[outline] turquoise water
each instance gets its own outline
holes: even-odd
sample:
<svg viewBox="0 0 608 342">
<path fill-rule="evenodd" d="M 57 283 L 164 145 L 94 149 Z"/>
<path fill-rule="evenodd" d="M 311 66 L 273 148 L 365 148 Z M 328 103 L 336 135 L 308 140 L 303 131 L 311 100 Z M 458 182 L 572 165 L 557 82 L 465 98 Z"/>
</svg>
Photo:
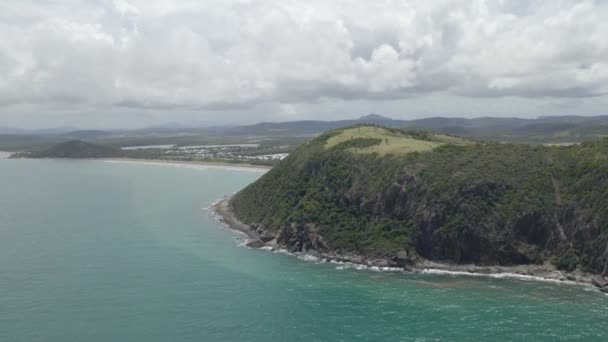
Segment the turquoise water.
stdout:
<svg viewBox="0 0 608 342">
<path fill-rule="evenodd" d="M 245 171 L 82 161 L 27 160 L 0 160 L 0 341 L 272 341 L 537 340 L 608 340 L 608 296 L 581 286 L 530 281 L 460 276 L 387 273 L 349 269 L 339 270 L 335 265 L 306 262 L 290 256 L 238 247 L 238 235 L 223 228 L 205 208 L 224 195 L 236 191 L 259 177 L 260 173 Z"/>
</svg>

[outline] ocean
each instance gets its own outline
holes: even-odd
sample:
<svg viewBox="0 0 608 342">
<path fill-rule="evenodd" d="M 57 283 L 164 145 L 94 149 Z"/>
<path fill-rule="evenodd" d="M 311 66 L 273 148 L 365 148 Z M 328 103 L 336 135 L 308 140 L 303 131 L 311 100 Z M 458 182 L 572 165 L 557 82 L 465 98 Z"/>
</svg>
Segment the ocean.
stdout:
<svg viewBox="0 0 608 342">
<path fill-rule="evenodd" d="M 226 228 L 208 209 L 212 203 L 246 186 L 263 173 L 252 169 L 60 160 L 1 160 L 0 165 L 0 341 L 321 341 L 590 340 L 608 340 L 608 296 L 588 286 L 516 279 L 442 274 L 416 274 L 401 272 L 384 272 L 305 260 L 281 253 L 250 249 L 243 246 L 243 236 Z"/>
</svg>

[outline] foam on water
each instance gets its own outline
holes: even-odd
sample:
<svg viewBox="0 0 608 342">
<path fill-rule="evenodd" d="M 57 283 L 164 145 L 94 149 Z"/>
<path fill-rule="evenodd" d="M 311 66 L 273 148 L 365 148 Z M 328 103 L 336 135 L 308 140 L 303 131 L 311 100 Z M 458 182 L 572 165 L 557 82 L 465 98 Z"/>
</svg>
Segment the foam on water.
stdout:
<svg viewBox="0 0 608 342">
<path fill-rule="evenodd" d="M 243 232 L 234 229 L 224 222 L 218 214 L 211 208 L 220 201 L 216 201 L 210 206 L 204 209 L 210 212 L 218 222 L 220 222 L 224 229 L 230 230 L 238 235 L 237 242 L 238 246 L 272 252 L 276 254 L 282 254 L 295 257 L 302 261 L 311 262 L 318 264 L 327 263 L 336 264 L 335 270 L 360 270 L 378 272 L 398 272 L 409 273 L 411 272 L 398 267 L 378 266 L 354 263 L 324 258 L 309 253 L 297 252 L 291 252 L 285 249 L 269 246 L 264 246 L 257 248 L 247 247 L 247 243 L 251 241 L 248 235 Z M 498 279 L 514 279 L 528 281 L 551 282 L 549 283 L 560 284 L 577 285 L 591 291 L 597 291 L 596 287 L 592 285 L 574 281 L 546 278 L 509 272 L 493 273 L 477 273 L 462 271 L 454 271 L 431 268 L 425 268 L 423 269 L 416 269 L 415 273 L 443 275 L 479 277 L 486 277 Z"/>
<path fill-rule="evenodd" d="M 430 274 L 449 275 L 458 276 L 487 277 L 501 279 L 515 279 L 527 281 L 548 282 L 558 284 L 578 285 L 594 291 L 598 290 L 593 285 L 569 280 L 564 280 L 547 278 L 536 276 L 508 272 L 494 273 L 476 273 L 461 271 L 453 271 L 438 269 L 426 268 L 420 270 L 419 273 Z"/>
<path fill-rule="evenodd" d="M 407 273 L 411 272 L 398 267 L 379 266 L 340 261 L 319 256 L 304 252 L 291 252 L 285 249 L 269 246 L 264 246 L 257 248 L 253 248 L 246 245 L 252 240 L 246 233 L 232 228 L 213 210 L 214 205 L 221 201 L 216 201 L 208 207 L 202 209 L 207 211 L 221 224 L 223 228 L 234 232 L 238 235 L 237 242 L 238 246 L 267 251 L 278 254 L 282 254 L 296 257 L 300 260 L 317 264 L 326 263 L 336 264 L 335 270 L 344 270 L 349 269 L 370 271 L 377 272 L 402 272 Z M 455 271 L 433 268 L 415 269 L 415 273 L 477 277 L 486 277 L 498 279 L 514 279 L 526 281 L 530 281 L 547 282 L 557 284 L 577 285 L 592 291 L 597 291 L 595 285 L 568 280 L 555 279 L 509 272 L 491 273 L 477 273 L 462 271 Z"/>
</svg>

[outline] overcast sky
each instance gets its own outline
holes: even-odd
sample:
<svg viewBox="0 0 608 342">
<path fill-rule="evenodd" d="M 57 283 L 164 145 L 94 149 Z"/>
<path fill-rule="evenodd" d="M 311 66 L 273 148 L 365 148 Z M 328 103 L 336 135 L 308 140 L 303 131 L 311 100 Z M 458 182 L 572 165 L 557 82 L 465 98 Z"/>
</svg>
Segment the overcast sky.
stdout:
<svg viewBox="0 0 608 342">
<path fill-rule="evenodd" d="M 600 115 L 608 113 L 608 1 L 513 0 L 491 1 L 269 0 L 265 1 L 189 0 L 5 0 L 0 1 L 0 126 L 37 127 L 67 126 L 88 127 L 137 127 L 173 122 L 188 124 L 227 123 L 231 124 L 302 119 L 342 119 L 372 113 L 405 119 L 439 116 L 477 117 L 481 116 Z"/>
</svg>

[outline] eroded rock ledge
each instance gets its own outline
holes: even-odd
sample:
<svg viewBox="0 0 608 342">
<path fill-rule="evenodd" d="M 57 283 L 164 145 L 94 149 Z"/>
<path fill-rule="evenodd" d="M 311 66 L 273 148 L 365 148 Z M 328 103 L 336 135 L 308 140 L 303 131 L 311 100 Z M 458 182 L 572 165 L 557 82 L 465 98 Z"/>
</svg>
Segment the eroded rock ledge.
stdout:
<svg viewBox="0 0 608 342">
<path fill-rule="evenodd" d="M 213 206 L 214 211 L 219 216 L 221 221 L 227 224 L 230 228 L 243 232 L 249 236 L 248 247 L 259 248 L 284 249 L 292 253 L 301 253 L 313 255 L 325 261 L 334 262 L 350 263 L 369 267 L 388 268 L 399 268 L 409 272 L 421 272 L 430 270 L 485 275 L 513 275 L 548 280 L 567 281 L 593 285 L 601 291 L 608 294 L 608 277 L 584 272 L 577 270 L 570 272 L 558 270 L 552 265 L 548 263 L 540 265 L 522 265 L 510 266 L 461 264 L 431 261 L 410 255 L 404 249 L 388 256 L 366 256 L 354 253 L 340 253 L 331 249 L 326 243 L 314 224 L 297 225 L 293 224 L 286 226 L 277 234 L 270 233 L 264 225 L 256 224 L 246 225 L 235 217 L 230 207 L 229 197 L 227 197 Z"/>
</svg>

